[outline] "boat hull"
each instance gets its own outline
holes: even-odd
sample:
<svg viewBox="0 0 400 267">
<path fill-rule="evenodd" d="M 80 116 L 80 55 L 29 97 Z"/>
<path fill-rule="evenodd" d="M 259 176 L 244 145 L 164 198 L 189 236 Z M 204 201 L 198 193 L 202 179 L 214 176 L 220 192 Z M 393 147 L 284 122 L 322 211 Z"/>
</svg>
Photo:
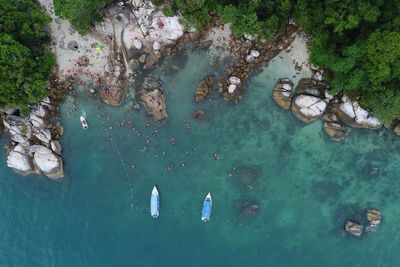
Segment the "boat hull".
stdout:
<svg viewBox="0 0 400 267">
<path fill-rule="evenodd" d="M 158 191 L 156 187 L 154 187 L 151 195 L 150 210 L 151 215 L 153 218 L 157 218 L 159 215 L 159 210 L 160 202 L 159 195 Z"/>
<path fill-rule="evenodd" d="M 202 212 L 201 220 L 204 222 L 208 222 L 210 219 L 212 208 L 212 200 L 211 195 L 209 192 L 205 199 L 203 203 Z"/>
</svg>

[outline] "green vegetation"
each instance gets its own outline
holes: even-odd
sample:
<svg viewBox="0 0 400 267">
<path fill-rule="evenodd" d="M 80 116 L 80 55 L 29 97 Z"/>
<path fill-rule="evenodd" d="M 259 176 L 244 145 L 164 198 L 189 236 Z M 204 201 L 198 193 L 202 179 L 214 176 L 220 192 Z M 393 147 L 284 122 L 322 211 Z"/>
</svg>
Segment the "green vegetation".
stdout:
<svg viewBox="0 0 400 267">
<path fill-rule="evenodd" d="M 54 0 L 54 6 L 56 15 L 69 20 L 75 29 L 82 34 L 89 33 L 91 28 L 90 26 L 92 22 L 99 21 L 102 16 L 102 12 L 106 5 L 110 1 L 104 0 Z"/>
<path fill-rule="evenodd" d="M 35 103 L 47 96 L 48 92 L 45 86 L 48 80 L 48 76 L 51 71 L 54 64 L 54 55 L 45 51 L 42 45 L 50 41 L 50 37 L 46 30 L 46 25 L 52 20 L 31 0 L 0 0 L 0 108 L 12 106 L 26 112 L 28 104 Z"/>
</svg>

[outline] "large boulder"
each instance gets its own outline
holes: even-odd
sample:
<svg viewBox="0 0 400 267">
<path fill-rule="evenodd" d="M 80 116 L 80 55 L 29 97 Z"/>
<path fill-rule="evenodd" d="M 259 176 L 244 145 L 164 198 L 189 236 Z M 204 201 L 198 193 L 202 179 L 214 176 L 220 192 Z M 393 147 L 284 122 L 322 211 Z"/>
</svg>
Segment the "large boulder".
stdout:
<svg viewBox="0 0 400 267">
<path fill-rule="evenodd" d="M 308 123 L 317 119 L 322 116 L 327 106 L 327 104 L 324 100 L 314 96 L 306 95 L 299 95 L 294 98 L 294 100 L 292 104 L 292 111 L 295 116 L 302 121 L 306 123 Z"/>
<path fill-rule="evenodd" d="M 363 128 L 376 129 L 382 127 L 382 122 L 380 122 L 378 118 L 372 115 L 366 110 L 361 107 L 358 102 L 352 101 L 348 98 L 344 96 L 339 106 L 335 108 L 336 113 L 341 120 L 350 126 L 356 128 Z"/>
<path fill-rule="evenodd" d="M 10 151 L 7 157 L 7 166 L 11 168 L 18 173 L 25 175 L 35 173 L 32 158 L 32 154 L 28 151 L 22 146 L 21 145 L 17 145 Z"/>
<path fill-rule="evenodd" d="M 197 103 L 201 103 L 205 101 L 210 98 L 213 90 L 214 82 L 215 77 L 212 75 L 208 75 L 202 80 L 200 82 L 197 88 L 195 93 L 194 100 Z"/>
<path fill-rule="evenodd" d="M 39 145 L 35 145 L 30 148 L 30 151 L 34 154 L 33 161 L 35 168 L 38 173 L 42 173 L 48 177 L 52 179 L 56 179 L 60 178 L 64 176 L 62 159 L 54 153 L 49 149 L 43 146 Z"/>
<path fill-rule="evenodd" d="M 345 225 L 345 230 L 351 234 L 358 237 L 359 236 L 361 236 L 363 228 L 364 227 L 360 224 L 352 221 L 347 221 Z"/>
<path fill-rule="evenodd" d="M 47 122 L 43 118 L 38 116 L 33 113 L 31 113 L 29 117 L 32 124 L 34 126 L 37 128 L 45 128 L 47 124 Z"/>
<path fill-rule="evenodd" d="M 292 101 L 291 109 L 293 113 L 297 118 L 306 123 L 312 122 L 322 116 L 327 106 L 327 101 L 328 100 L 324 99 L 325 95 L 325 84 L 320 84 L 310 79 L 301 79 L 296 89 L 296 94 Z"/>
<path fill-rule="evenodd" d="M 281 107 L 286 110 L 289 110 L 291 105 L 292 97 L 293 82 L 286 78 L 283 78 L 278 80 L 273 90 L 273 98 L 276 103 Z"/>
</svg>

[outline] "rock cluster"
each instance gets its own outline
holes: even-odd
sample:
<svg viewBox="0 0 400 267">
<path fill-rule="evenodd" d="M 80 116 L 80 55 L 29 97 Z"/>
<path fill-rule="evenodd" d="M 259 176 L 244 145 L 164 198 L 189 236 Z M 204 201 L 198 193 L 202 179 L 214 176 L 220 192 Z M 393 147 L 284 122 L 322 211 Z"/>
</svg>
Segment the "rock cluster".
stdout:
<svg viewBox="0 0 400 267">
<path fill-rule="evenodd" d="M 212 75 L 208 75 L 202 80 L 200 82 L 197 88 L 195 93 L 194 100 L 197 103 L 202 103 L 205 101 L 210 99 L 213 91 L 215 77 Z"/>
<path fill-rule="evenodd" d="M 20 174 L 25 175 L 34 173 L 38 174 L 42 174 L 52 179 L 57 179 L 64 176 L 63 169 L 63 162 L 60 156 L 62 149 L 60 143 L 57 139 L 63 134 L 62 126 L 53 119 L 56 118 L 57 107 L 47 96 L 41 103 L 32 105 L 29 108 L 30 112 L 28 116 L 18 116 L 16 111 L 5 115 L 4 124 L 10 135 L 11 139 L 8 148 L 7 165 Z"/>
<path fill-rule="evenodd" d="M 375 232 L 378 226 L 381 222 L 381 212 L 378 210 L 374 209 L 371 209 L 367 210 L 366 215 L 367 223 L 365 229 L 366 232 L 369 233 Z M 353 235 L 358 237 L 362 235 L 364 227 L 361 223 L 350 220 L 347 220 L 345 224 L 345 230 L 349 233 Z"/>
<path fill-rule="evenodd" d="M 292 92 L 292 87 L 293 83 L 287 78 L 283 78 L 278 80 L 273 90 L 273 98 L 277 104 L 286 110 L 290 108 L 292 112 L 297 118 L 306 123 L 314 121 L 320 118 L 324 120 L 323 128 L 328 136 L 335 141 L 341 141 L 349 134 L 348 130 L 345 125 L 357 128 L 363 128 L 376 129 L 382 126 L 382 123 L 374 116 L 364 109 L 356 102 L 351 100 L 345 96 L 333 96 L 329 94 L 328 87 L 322 82 L 315 79 L 301 79 L 296 87 L 294 95 Z M 400 135 L 400 123 L 394 127 L 394 132 L 397 129 Z"/>
<path fill-rule="evenodd" d="M 154 122 L 160 122 L 166 119 L 168 116 L 166 109 L 166 105 L 165 98 L 161 84 L 161 81 L 153 77 L 149 76 L 144 79 L 141 90 L 137 93 L 140 100 L 140 102 Z"/>
<path fill-rule="evenodd" d="M 290 45 L 294 39 L 293 33 L 297 30 L 296 27 L 289 26 L 285 34 L 279 36 L 271 42 L 256 44 L 250 40 L 245 38 L 233 38 L 229 46 L 229 51 L 233 59 L 232 65 L 227 68 L 220 81 L 218 84 L 218 91 L 223 97 L 224 101 L 228 102 L 237 103 L 244 97 L 246 80 L 247 81 L 251 72 L 262 64 L 266 63 Z M 232 77 L 237 78 L 240 83 L 233 82 Z"/>
</svg>

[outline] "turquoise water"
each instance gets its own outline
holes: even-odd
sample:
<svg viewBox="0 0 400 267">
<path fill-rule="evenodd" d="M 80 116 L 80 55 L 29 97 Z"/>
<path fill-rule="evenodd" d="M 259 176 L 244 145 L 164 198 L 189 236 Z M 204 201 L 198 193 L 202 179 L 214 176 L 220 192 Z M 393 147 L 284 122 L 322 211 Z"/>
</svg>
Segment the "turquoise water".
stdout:
<svg viewBox="0 0 400 267">
<path fill-rule="evenodd" d="M 132 101 L 128 98 L 120 108 L 104 106 L 83 91 L 79 92 L 78 112 L 71 112 L 73 100 L 69 99 L 62 105 L 62 118 L 66 133 L 62 138 L 66 177 L 61 183 L 36 176 L 20 177 L 5 167 L 5 149 L 1 150 L 0 193 L 2 215 L 0 226 L 0 266 L 205 266 L 359 266 L 400 266 L 400 245 L 398 236 L 400 212 L 400 181 L 398 176 L 400 139 L 387 130 L 368 131 L 352 129 L 349 137 L 341 143 L 331 142 L 322 131 L 322 123 L 318 121 L 308 125 L 300 123 L 291 113 L 279 109 L 271 99 L 273 85 L 278 78 L 293 75 L 287 59 L 276 58 L 269 66 L 253 76 L 245 99 L 237 106 L 227 105 L 216 98 L 210 103 L 195 105 L 191 100 L 196 85 L 201 78 L 212 71 L 209 56 L 200 52 L 178 56 L 153 72 L 162 78 L 167 95 L 169 118 L 162 126 L 146 126 L 144 111 L 128 112 Z M 379 208 L 383 214 L 383 223 L 376 233 L 357 239 L 344 235 L 341 231 L 345 218 L 356 218 L 367 208 Z M 159 188 L 161 199 L 160 219 L 152 219 L 148 210 L 151 190 L 155 183 Z M 260 206 L 259 215 L 253 218 L 243 217 L 237 210 L 237 201 L 256 201 Z M 210 223 L 200 222 L 201 203 L 209 190 L 213 196 L 213 212 Z M 196 121 L 191 118 L 191 112 L 200 108 L 207 109 L 208 120 Z M 91 129 L 83 132 L 78 119 L 81 112 L 86 112 Z M 134 126 L 118 126 L 123 121 L 133 120 Z M 179 65 L 180 71 L 173 70 L 171 64 Z M 214 160 L 213 153 L 219 154 L 220 160 Z M 173 137 L 176 144 L 170 144 Z"/>
</svg>

